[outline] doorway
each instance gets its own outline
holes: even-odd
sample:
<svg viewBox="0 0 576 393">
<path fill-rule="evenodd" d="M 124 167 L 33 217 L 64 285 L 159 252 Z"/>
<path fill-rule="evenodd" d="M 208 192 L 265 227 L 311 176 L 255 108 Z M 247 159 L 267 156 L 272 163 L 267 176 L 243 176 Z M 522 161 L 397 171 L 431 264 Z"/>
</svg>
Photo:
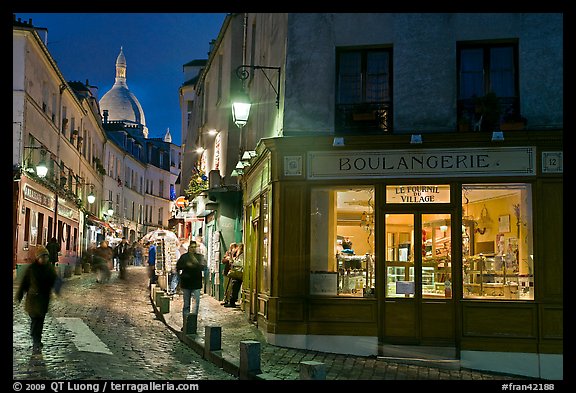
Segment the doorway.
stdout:
<svg viewBox="0 0 576 393">
<path fill-rule="evenodd" d="M 453 273 L 452 259 L 453 249 L 452 213 L 444 211 L 424 212 L 407 212 L 385 214 L 385 242 L 384 274 L 380 275 L 384 289 L 384 300 L 381 306 L 381 333 L 384 343 L 449 346 L 455 343 L 455 310 L 452 293 Z"/>
</svg>

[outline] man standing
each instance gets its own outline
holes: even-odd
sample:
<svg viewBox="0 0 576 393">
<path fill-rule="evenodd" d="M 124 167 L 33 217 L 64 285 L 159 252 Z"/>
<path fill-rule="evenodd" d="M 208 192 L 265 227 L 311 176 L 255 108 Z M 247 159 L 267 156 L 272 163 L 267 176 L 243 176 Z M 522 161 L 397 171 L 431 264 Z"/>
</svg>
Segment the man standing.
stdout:
<svg viewBox="0 0 576 393">
<path fill-rule="evenodd" d="M 148 248 L 148 264 L 150 283 L 149 287 L 151 287 L 151 284 L 156 284 L 157 282 L 157 277 L 155 272 L 156 252 L 156 246 L 154 242 L 150 240 L 147 244 Z"/>
<path fill-rule="evenodd" d="M 196 241 L 191 241 L 188 248 L 188 252 L 181 255 L 177 262 L 176 267 L 180 275 L 180 284 L 183 294 L 183 308 L 182 312 L 183 316 L 183 326 L 186 322 L 187 318 L 190 313 L 191 302 L 192 294 L 194 297 L 195 304 L 193 314 L 198 315 L 200 298 L 200 291 L 202 287 L 203 256 L 196 251 L 197 247 Z"/>
<path fill-rule="evenodd" d="M 59 243 L 55 237 L 52 237 L 48 243 L 46 245 L 46 249 L 48 250 L 49 254 L 49 262 L 53 265 L 51 266 L 55 266 L 59 259 L 58 255 L 61 249 L 60 243 Z"/>
<path fill-rule="evenodd" d="M 125 237 L 122 237 L 121 241 L 118 245 L 115 250 L 115 257 L 117 257 L 119 262 L 119 278 L 123 280 L 126 279 L 126 268 L 128 263 L 128 259 L 130 256 L 130 251 L 129 246 Z"/>
</svg>

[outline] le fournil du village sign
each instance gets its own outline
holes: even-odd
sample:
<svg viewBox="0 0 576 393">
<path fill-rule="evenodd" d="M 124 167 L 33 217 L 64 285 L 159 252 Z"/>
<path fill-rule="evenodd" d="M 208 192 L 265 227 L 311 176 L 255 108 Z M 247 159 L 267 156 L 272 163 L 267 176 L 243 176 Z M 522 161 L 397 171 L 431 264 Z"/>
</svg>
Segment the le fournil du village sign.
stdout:
<svg viewBox="0 0 576 393">
<path fill-rule="evenodd" d="M 425 150 L 350 151 L 318 151 L 308 152 L 307 178 L 312 180 L 317 179 L 374 178 L 451 177 L 474 176 L 528 176 L 535 175 L 535 147 L 500 147 L 496 148 L 431 149 Z"/>
</svg>

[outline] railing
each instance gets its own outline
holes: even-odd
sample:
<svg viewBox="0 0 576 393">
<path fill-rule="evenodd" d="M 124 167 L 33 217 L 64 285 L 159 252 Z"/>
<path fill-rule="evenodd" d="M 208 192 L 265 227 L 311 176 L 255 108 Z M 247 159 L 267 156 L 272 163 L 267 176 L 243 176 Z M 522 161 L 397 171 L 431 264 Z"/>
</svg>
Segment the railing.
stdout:
<svg viewBox="0 0 576 393">
<path fill-rule="evenodd" d="M 494 131 L 491 127 L 498 125 L 487 122 L 485 114 L 482 114 L 478 107 L 477 102 L 473 97 L 469 99 L 462 99 L 457 102 L 458 123 L 459 131 Z M 497 97 L 500 107 L 499 124 L 506 118 L 520 118 L 519 101 L 517 97 Z"/>
<path fill-rule="evenodd" d="M 392 132 L 392 128 L 391 103 L 387 102 L 383 103 L 342 104 L 336 104 L 336 109 L 335 130 L 337 134 L 353 132 L 364 132 L 385 133 Z"/>
</svg>

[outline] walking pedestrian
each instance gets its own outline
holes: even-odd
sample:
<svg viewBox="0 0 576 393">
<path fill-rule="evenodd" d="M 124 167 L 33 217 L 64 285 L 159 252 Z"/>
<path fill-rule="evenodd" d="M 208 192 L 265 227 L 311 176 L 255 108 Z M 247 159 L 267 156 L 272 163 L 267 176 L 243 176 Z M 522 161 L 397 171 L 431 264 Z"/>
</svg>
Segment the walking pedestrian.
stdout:
<svg viewBox="0 0 576 393">
<path fill-rule="evenodd" d="M 60 244 L 55 237 L 52 237 L 46 245 L 46 249 L 48 250 L 49 254 L 49 262 L 55 267 L 59 260 L 59 253 L 61 249 L 61 245 Z"/>
<path fill-rule="evenodd" d="M 185 253 L 178 259 L 176 267 L 180 275 L 180 284 L 183 294 L 183 307 L 182 311 L 183 319 L 183 324 L 185 324 L 189 313 L 198 315 L 200 299 L 200 291 L 202 287 L 203 256 L 197 252 L 197 242 L 192 240 L 189 245 L 188 252 Z M 190 312 L 192 295 L 194 298 L 194 308 L 192 312 Z"/>
<path fill-rule="evenodd" d="M 60 288 L 59 279 L 54 267 L 49 261 L 49 252 L 45 246 L 39 245 L 36 249 L 34 262 L 26 269 L 16 294 L 16 299 L 19 304 L 26 294 L 25 308 L 30 318 L 30 332 L 33 343 L 33 353 L 40 353 L 43 346 L 42 341 L 42 335 L 45 317 L 48 311 L 52 290 L 59 294 Z"/>
<path fill-rule="evenodd" d="M 111 269 L 113 265 L 113 257 L 114 253 L 112 249 L 108 246 L 108 242 L 104 240 L 99 244 L 101 245 L 94 250 L 93 258 L 93 262 L 97 275 L 96 281 L 100 283 L 105 283 L 109 281 L 111 276 Z"/>
<path fill-rule="evenodd" d="M 125 237 L 122 237 L 121 241 L 118 245 L 115 250 L 114 256 L 118 258 L 119 268 L 119 278 L 123 280 L 126 279 L 126 270 L 128 262 L 130 255 L 130 248 Z"/>
<path fill-rule="evenodd" d="M 236 302 L 238 299 L 240 290 L 243 280 L 244 250 L 244 243 L 239 243 L 234 256 L 230 272 L 228 274 L 232 280 L 231 284 L 232 288 L 230 296 L 228 303 L 223 306 L 225 307 L 232 308 L 236 307 Z"/>
</svg>

